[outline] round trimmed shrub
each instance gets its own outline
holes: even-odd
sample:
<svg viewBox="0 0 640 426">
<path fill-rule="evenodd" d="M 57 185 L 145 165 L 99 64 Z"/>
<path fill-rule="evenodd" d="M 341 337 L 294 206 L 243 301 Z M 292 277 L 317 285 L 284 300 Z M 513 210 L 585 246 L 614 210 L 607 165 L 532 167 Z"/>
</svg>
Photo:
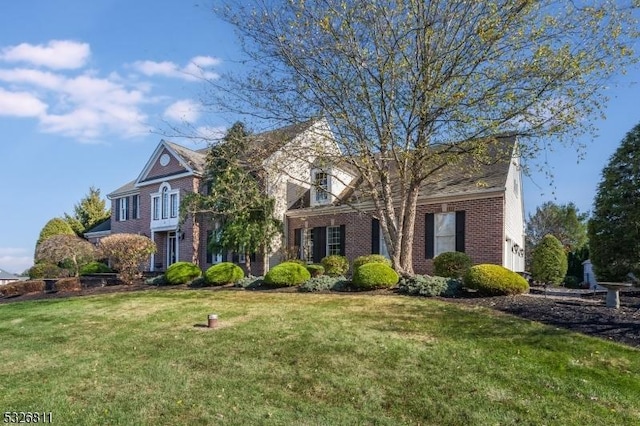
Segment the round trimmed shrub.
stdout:
<svg viewBox="0 0 640 426">
<path fill-rule="evenodd" d="M 393 286 L 398 283 L 399 277 L 397 273 L 389 266 L 383 263 L 368 263 L 362 265 L 355 270 L 352 278 L 352 282 L 354 286 L 360 289 L 367 290 L 381 288 L 388 288 Z"/>
<path fill-rule="evenodd" d="M 472 260 L 466 253 L 460 252 L 445 252 L 435 257 L 433 261 L 434 269 L 434 275 L 449 278 L 459 278 L 463 276 L 472 265 Z"/>
<path fill-rule="evenodd" d="M 324 267 L 322 265 L 316 264 L 309 264 L 311 265 L 306 265 L 306 267 L 312 277 L 318 277 L 323 275 L 325 271 Z"/>
<path fill-rule="evenodd" d="M 487 264 L 479 264 L 471 267 L 464 276 L 464 284 L 467 288 L 477 290 L 480 295 L 487 296 L 514 295 L 527 292 L 529 288 L 528 282 L 520 275 L 499 265 Z"/>
<path fill-rule="evenodd" d="M 568 262 L 567 255 L 561 242 L 551 234 L 547 234 L 543 238 L 541 242 L 537 245 L 533 252 L 532 267 L 532 276 L 535 281 L 547 284 L 558 285 L 562 283 L 568 269 Z"/>
<path fill-rule="evenodd" d="M 329 255 L 322 259 L 321 262 L 326 274 L 330 276 L 338 276 L 346 274 L 349 268 L 349 264 L 348 260 L 345 256 L 337 255 Z"/>
<path fill-rule="evenodd" d="M 184 284 L 193 280 L 201 276 L 202 272 L 200 268 L 196 265 L 190 262 L 176 262 L 168 267 L 165 273 L 165 278 L 168 283 L 174 285 Z"/>
<path fill-rule="evenodd" d="M 93 261 L 85 265 L 80 268 L 80 275 L 85 275 L 101 273 L 113 273 L 112 269 L 107 265 L 103 263 L 97 261 Z"/>
<path fill-rule="evenodd" d="M 357 257 L 353 262 L 353 267 L 354 271 L 359 267 L 365 264 L 372 263 L 380 263 L 385 264 L 390 267 L 392 266 L 390 259 L 387 258 L 379 254 L 373 254 L 369 255 L 365 255 Z"/>
<path fill-rule="evenodd" d="M 242 268 L 235 264 L 230 262 L 222 262 L 208 268 L 205 274 L 206 281 L 210 284 L 216 286 L 235 283 L 244 278 L 244 272 Z"/>
<path fill-rule="evenodd" d="M 269 285 L 276 286 L 293 286 L 301 284 L 310 279 L 311 275 L 307 269 L 307 268 L 299 264 L 291 262 L 283 262 L 268 271 L 264 278 L 264 282 Z"/>
<path fill-rule="evenodd" d="M 64 275 L 64 271 L 58 266 L 54 264 L 44 262 L 42 263 L 38 263 L 29 269 L 28 274 L 30 279 L 53 278 L 58 278 Z"/>
</svg>

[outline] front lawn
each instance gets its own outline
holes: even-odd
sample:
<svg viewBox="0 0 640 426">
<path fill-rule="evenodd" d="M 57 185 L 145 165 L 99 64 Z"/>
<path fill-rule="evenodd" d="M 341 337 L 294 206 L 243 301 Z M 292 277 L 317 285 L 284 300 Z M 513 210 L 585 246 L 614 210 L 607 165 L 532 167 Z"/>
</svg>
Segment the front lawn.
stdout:
<svg viewBox="0 0 640 426">
<path fill-rule="evenodd" d="M 397 296 L 302 294 L 229 291 L 153 290 L 141 292 L 25 302 L 0 305 L 0 407 L 5 411 L 51 412 L 55 424 L 390 424 L 476 425 L 499 424 L 589 424 L 636 424 L 640 422 L 640 351 L 631 348 L 502 315 L 481 308 L 455 305 L 432 300 Z M 204 327 L 209 313 L 219 314 L 219 328 L 213 331 Z"/>
</svg>

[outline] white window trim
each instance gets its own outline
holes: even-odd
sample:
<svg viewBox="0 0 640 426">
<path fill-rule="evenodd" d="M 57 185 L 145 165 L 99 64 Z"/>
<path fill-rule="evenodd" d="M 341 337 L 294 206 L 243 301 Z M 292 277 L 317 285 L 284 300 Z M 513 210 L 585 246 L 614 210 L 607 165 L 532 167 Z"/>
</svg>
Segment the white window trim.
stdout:
<svg viewBox="0 0 640 426">
<path fill-rule="evenodd" d="M 129 197 L 121 197 L 119 203 L 119 221 L 126 221 L 127 219 L 127 214 L 129 206 Z"/>
<path fill-rule="evenodd" d="M 322 205 L 330 203 L 332 201 L 332 197 L 331 193 L 332 189 L 332 178 L 330 169 L 323 169 L 317 168 L 311 170 L 311 181 L 312 185 L 311 190 L 311 205 Z M 326 190 L 323 191 L 326 197 L 322 199 L 318 199 L 318 197 L 321 193 L 316 186 L 316 176 L 320 173 L 325 173 L 327 182 L 326 186 Z"/>
<path fill-rule="evenodd" d="M 436 257 L 440 254 L 451 251 L 455 251 L 456 226 L 456 212 L 447 212 L 445 213 L 436 213 L 434 216 L 434 257 Z M 438 217 L 441 217 L 445 215 L 453 217 L 453 233 L 450 235 L 438 235 Z M 453 238 L 453 247 L 449 250 L 439 250 L 438 238 L 445 238 L 444 237 Z"/>
<path fill-rule="evenodd" d="M 340 253 L 340 244 L 341 234 L 340 236 L 341 227 L 339 226 L 327 226 L 326 229 L 326 238 L 325 236 L 326 244 L 326 255 L 328 256 L 332 254 L 336 254 L 339 255 Z M 330 246 L 331 248 L 330 240 L 331 230 L 333 229 L 337 229 L 338 231 L 338 243 L 337 241 L 338 251 L 337 253 L 331 253 Z M 334 241 L 333 245 L 335 246 L 336 243 Z"/>
<path fill-rule="evenodd" d="M 161 220 L 173 219 L 178 218 L 180 201 L 180 189 L 172 189 L 169 183 L 164 182 L 156 193 L 151 193 L 152 220 L 156 221 Z M 173 206 L 171 201 L 174 196 L 176 200 L 175 207 L 176 205 L 175 212 L 173 210 Z M 156 202 L 158 207 L 156 210 Z M 166 200 L 163 196 L 166 195 Z"/>
</svg>

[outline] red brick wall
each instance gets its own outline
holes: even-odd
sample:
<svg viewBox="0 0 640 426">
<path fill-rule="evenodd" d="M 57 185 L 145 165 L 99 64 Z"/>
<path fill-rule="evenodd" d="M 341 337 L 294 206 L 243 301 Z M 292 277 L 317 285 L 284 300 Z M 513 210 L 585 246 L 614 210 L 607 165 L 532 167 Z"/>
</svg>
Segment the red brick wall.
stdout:
<svg viewBox="0 0 640 426">
<path fill-rule="evenodd" d="M 465 251 L 472 259 L 474 263 L 487 263 L 502 264 L 503 254 L 503 218 L 504 204 L 503 197 L 496 197 L 484 199 L 446 203 L 446 211 L 451 212 L 464 210 L 466 212 Z M 358 256 L 371 254 L 371 216 L 362 213 L 352 212 L 333 215 L 310 216 L 304 220 L 297 218 L 289 218 L 287 222 L 288 230 L 288 247 L 294 247 L 294 230 L 300 228 L 312 228 L 322 226 L 334 226 L 345 225 L 345 253 L 351 262 Z M 438 213 L 443 212 L 443 203 L 418 206 L 416 216 L 413 250 L 414 272 L 422 274 L 433 274 L 433 261 L 425 258 L 425 213 Z"/>
<path fill-rule="evenodd" d="M 165 149 L 163 149 L 155 164 L 153 164 L 145 180 L 150 180 L 159 177 L 172 175 L 187 171 L 179 162 L 178 160 Z M 169 155 L 170 159 L 169 163 L 165 166 L 160 165 L 160 157 L 165 153 Z"/>
</svg>

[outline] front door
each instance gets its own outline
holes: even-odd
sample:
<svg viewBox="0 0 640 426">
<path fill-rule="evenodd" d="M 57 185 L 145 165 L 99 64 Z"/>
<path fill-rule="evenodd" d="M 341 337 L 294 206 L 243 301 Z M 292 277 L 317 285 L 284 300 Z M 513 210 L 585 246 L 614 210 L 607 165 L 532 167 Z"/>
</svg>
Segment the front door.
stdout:
<svg viewBox="0 0 640 426">
<path fill-rule="evenodd" d="M 176 232 L 169 232 L 167 242 L 167 267 L 177 261 L 177 239 Z"/>
</svg>

